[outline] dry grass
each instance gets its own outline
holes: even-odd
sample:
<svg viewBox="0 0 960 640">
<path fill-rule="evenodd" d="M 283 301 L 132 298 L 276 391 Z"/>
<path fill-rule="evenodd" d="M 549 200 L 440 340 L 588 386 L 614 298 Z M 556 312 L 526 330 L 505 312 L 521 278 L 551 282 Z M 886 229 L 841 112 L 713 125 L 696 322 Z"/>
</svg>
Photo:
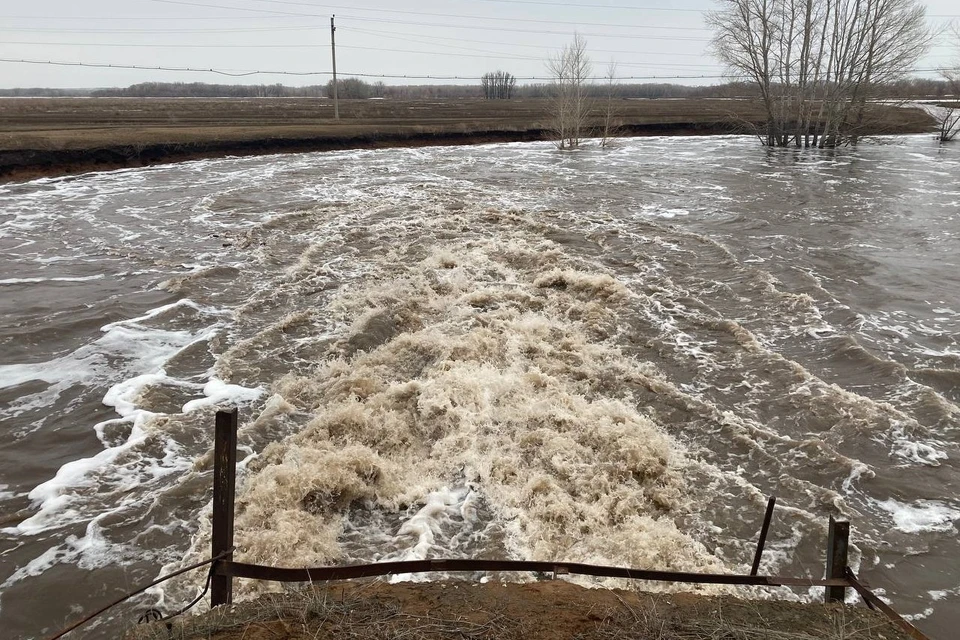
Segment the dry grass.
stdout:
<svg viewBox="0 0 960 640">
<path fill-rule="evenodd" d="M 253 602 L 219 608 L 201 616 L 188 616 L 175 621 L 138 626 L 128 634 L 128 640 L 265 640 L 269 639 L 312 640 L 319 638 L 365 638 L 377 640 L 480 639 L 518 639 L 703 640 L 901 640 L 906 637 L 875 614 L 865 609 L 766 601 L 750 601 L 685 594 L 664 595 L 581 588 L 560 580 L 526 584 L 427 583 L 390 585 L 376 582 L 325 587 L 266 597 Z"/>
<path fill-rule="evenodd" d="M 467 100 L 411 101 L 381 100 L 342 101 L 340 122 L 333 119 L 331 101 L 305 98 L 273 99 L 53 98 L 45 99 L 0 99 L 0 150 L 45 149 L 83 149 L 114 144 L 142 144 L 175 143 L 378 134 L 541 130 L 547 125 L 549 101 L 535 99 L 503 101 Z M 698 126 L 735 128 L 740 123 L 760 122 L 763 115 L 759 104 L 748 100 L 682 99 L 678 100 L 618 100 L 614 110 L 624 131 L 636 133 L 638 128 L 683 125 L 694 131 Z M 900 132 L 929 130 L 931 121 L 920 111 L 881 108 L 885 127 Z"/>
</svg>

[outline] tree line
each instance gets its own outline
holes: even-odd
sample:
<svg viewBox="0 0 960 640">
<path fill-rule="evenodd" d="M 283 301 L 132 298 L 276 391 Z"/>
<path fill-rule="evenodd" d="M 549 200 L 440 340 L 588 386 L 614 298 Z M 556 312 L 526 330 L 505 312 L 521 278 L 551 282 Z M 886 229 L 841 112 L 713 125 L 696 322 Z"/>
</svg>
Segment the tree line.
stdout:
<svg viewBox="0 0 960 640">
<path fill-rule="evenodd" d="M 270 85 L 233 85 L 198 83 L 157 83 L 137 84 L 124 88 L 83 89 L 22 88 L 0 89 L 0 97 L 281 97 L 328 97 L 331 89 L 330 84 L 299 87 L 274 84 Z M 721 84 L 692 86 L 663 83 L 623 83 L 616 86 L 616 95 L 621 98 L 638 99 L 673 98 L 757 98 L 761 93 L 754 84 L 743 81 L 733 81 Z M 355 94 L 340 84 L 340 97 L 345 99 L 379 97 L 402 100 L 485 98 L 481 85 L 384 85 L 377 87 L 375 83 Z M 870 94 L 882 99 L 947 99 L 957 93 L 947 79 L 923 78 L 905 78 L 873 87 Z M 529 99 L 550 98 L 554 89 L 551 83 L 533 83 L 514 86 L 510 95 L 511 99 Z M 586 85 L 586 90 L 591 97 L 604 97 L 608 91 L 604 83 Z"/>
<path fill-rule="evenodd" d="M 108 88 L 89 91 L 91 97 L 323 97 L 327 88 L 318 85 L 301 87 L 290 87 L 280 84 L 226 85 L 197 82 L 189 83 L 175 82 L 171 83 L 157 82 L 146 82 L 132 85 L 125 88 Z"/>
<path fill-rule="evenodd" d="M 516 87 L 516 77 L 508 72 L 497 70 L 498 71 L 485 73 L 481 78 L 481 87 L 484 99 L 510 99 Z"/>
</svg>

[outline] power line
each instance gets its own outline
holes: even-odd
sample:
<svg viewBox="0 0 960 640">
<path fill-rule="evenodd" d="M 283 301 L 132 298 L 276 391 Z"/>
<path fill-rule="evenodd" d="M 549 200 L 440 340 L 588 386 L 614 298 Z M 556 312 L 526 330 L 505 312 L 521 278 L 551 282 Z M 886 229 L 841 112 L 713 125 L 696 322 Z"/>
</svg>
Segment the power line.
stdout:
<svg viewBox="0 0 960 640">
<path fill-rule="evenodd" d="M 65 66 L 70 67 L 100 68 L 121 69 L 152 70 L 187 72 L 197 72 L 212 73 L 234 77 L 240 77 L 261 74 L 294 75 L 317 75 L 315 74 L 299 74 L 291 72 L 233 71 L 210 69 L 202 69 L 182 67 L 146 66 L 122 64 L 94 63 L 51 61 L 0 58 L 0 62 L 7 63 L 15 63 L 37 65 Z"/>
<path fill-rule="evenodd" d="M 262 75 L 297 76 L 332 76 L 332 71 L 311 71 L 301 72 L 254 70 L 245 71 L 239 70 L 231 71 L 225 70 L 182 67 L 149 66 L 137 65 L 54 61 L 22 59 L 0 58 L 0 62 L 43 65 L 95 68 L 130 69 L 140 70 L 212 73 L 235 77 Z M 381 74 L 340 72 L 344 75 L 361 78 L 431 80 L 461 80 L 480 81 L 482 76 L 435 75 Z M 719 79 L 727 77 L 723 75 L 668 75 L 666 76 L 624 76 L 613 78 L 613 80 L 655 80 L 678 79 Z M 553 76 L 516 76 L 518 80 L 554 80 Z M 608 77 L 598 76 L 585 79 L 599 81 L 607 81 Z"/>
<path fill-rule="evenodd" d="M 222 21 L 227 20 L 263 20 L 272 18 L 264 16 L 194 16 L 190 17 L 178 16 L 132 16 L 128 17 L 118 16 L 58 16 L 44 15 L 20 16 L 0 16 L 0 20 L 36 20 L 69 21 L 75 20 L 84 21 L 123 21 L 138 22 L 146 20 L 171 21 L 216 20 Z M 276 16 L 271 19 L 289 19 L 294 16 Z"/>
<path fill-rule="evenodd" d="M 329 71 L 307 71 L 303 72 L 252 70 L 225 70 L 184 67 L 149 66 L 121 64 L 52 61 L 22 59 L 0 58 L 1 63 L 13 63 L 76 67 L 149 70 L 212 73 L 236 77 L 257 75 L 304 76 L 329 76 L 333 73 Z M 340 72 L 344 75 L 361 78 L 436 80 L 465 80 L 478 81 L 483 78 L 478 76 L 386 74 Z M 619 76 L 611 79 L 617 81 L 628 80 L 706 79 L 729 79 L 730 75 L 659 75 L 657 76 Z M 551 76 L 515 76 L 519 80 L 556 80 Z M 931 72 L 949 70 L 942 66 L 941 68 L 920 68 L 911 70 L 915 72 Z M 585 78 L 585 80 L 606 81 L 612 78 L 603 76 Z"/>
<path fill-rule="evenodd" d="M 511 43 L 496 41 L 456 38 L 418 34 L 402 34 L 398 35 L 393 32 L 370 29 L 364 29 L 353 27 L 347 27 L 347 31 L 363 34 L 374 35 L 399 40 L 424 44 L 439 44 L 435 42 L 425 42 L 406 37 L 410 35 L 419 38 L 449 42 L 465 42 L 497 46 L 520 47 L 537 49 L 542 51 L 545 46 L 520 43 Z M 646 51 L 598 49 L 591 48 L 588 50 L 592 53 L 602 53 L 644 55 L 663 55 L 689 57 L 703 57 L 704 53 L 681 53 L 661 51 L 660 52 Z M 464 49 L 464 47 L 454 47 Z"/>
<path fill-rule="evenodd" d="M 326 48 L 327 45 L 311 44 L 246 45 L 242 44 L 175 44 L 114 43 L 50 42 L 12 41 L 0 41 L 0 44 L 7 44 L 35 46 L 75 46 L 137 48 L 172 48 L 176 49 L 187 48 L 215 49 L 224 48 L 287 49 L 309 49 Z M 449 57 L 496 59 L 515 61 L 543 61 L 543 58 L 531 56 L 516 56 L 500 55 L 493 52 L 479 51 L 484 55 L 403 49 L 372 47 L 340 44 L 338 48 L 393 53 L 403 53 L 436 56 L 441 55 Z M 617 66 L 645 68 L 682 69 L 686 68 L 701 69 L 714 69 L 720 65 L 672 63 L 663 64 L 619 62 Z"/>
<path fill-rule="evenodd" d="M 338 15 L 338 18 L 367 22 L 412 25 L 436 28 L 436 27 L 475 30 L 559 35 L 570 36 L 571 32 L 487 26 L 433 23 L 388 19 L 380 19 L 357 16 Z M 678 36 L 654 36 L 635 34 L 586 33 L 581 32 L 580 35 L 587 37 L 616 38 L 631 39 L 685 41 L 709 41 L 710 38 Z"/>
<path fill-rule="evenodd" d="M 198 2 L 190 2 L 183 0 L 146 0 L 155 3 L 198 7 L 223 9 L 275 15 L 305 17 L 328 17 L 315 14 L 296 13 L 281 11 L 258 9 L 242 7 L 218 5 Z"/>
<path fill-rule="evenodd" d="M 564 7 L 585 8 L 593 10 L 624 10 L 670 12 L 699 13 L 704 14 L 709 10 L 697 9 L 653 6 L 646 5 L 640 6 L 614 5 L 599 5 L 579 3 L 545 1 L 540 0 L 471 0 L 475 2 L 484 2 L 511 5 L 534 5 L 556 7 Z M 925 17 L 932 18 L 960 18 L 960 14 L 933 14 Z"/>
<path fill-rule="evenodd" d="M 594 10 L 599 9 L 631 10 L 644 11 L 676 12 L 697 13 L 703 13 L 705 10 L 695 9 L 666 7 L 646 6 L 604 5 L 597 5 L 577 3 L 555 2 L 550 2 L 534 0 L 472 0 L 479 2 L 495 2 L 500 4 L 517 5 L 542 5 L 554 7 L 565 7 L 586 8 Z"/>
<path fill-rule="evenodd" d="M 188 28 L 180 29 L 149 29 L 79 28 L 74 29 L 36 28 L 29 28 L 17 27 L 0 29 L 0 32 L 56 33 L 124 33 L 163 34 L 194 33 L 202 34 L 215 33 L 242 33 L 292 31 L 303 31 L 320 29 L 321 27 L 302 26 L 275 27 L 228 28 L 218 29 L 197 28 L 193 29 Z"/>
<path fill-rule="evenodd" d="M 360 21 L 396 24 L 418 25 L 419 26 L 463 29 L 546 34 L 571 35 L 567 32 L 487 26 L 432 23 L 399 20 L 393 19 L 341 15 L 337 17 Z M 183 0 L 148 0 L 156 3 L 234 10 L 262 13 L 273 15 L 284 15 L 306 17 L 328 17 L 321 14 L 299 13 L 210 4 Z M 584 33 L 583 36 L 640 39 L 691 40 L 707 41 L 707 38 L 696 38 L 680 36 L 655 36 L 589 33 Z M 607 25 L 618 27 L 622 25 Z M 573 25 L 581 23 L 567 23 Z"/>
<path fill-rule="evenodd" d="M 27 41 L 0 41 L 0 44 L 27 45 L 62 46 L 120 47 L 143 48 L 171 48 L 175 49 L 190 48 L 306 48 L 325 48 L 327 45 L 309 44 L 281 44 L 273 45 L 229 44 L 164 44 L 142 43 L 115 43 L 93 42 L 49 42 Z"/>
<path fill-rule="evenodd" d="M 364 9 L 360 7 L 339 5 L 316 4 L 286 0 L 251 0 L 259 3 L 306 6 L 316 9 L 331 9 L 353 11 L 359 10 L 380 13 L 389 13 L 470 20 L 489 20 L 514 23 L 559 24 L 577 26 L 594 26 L 639 29 L 660 29 L 686 31 L 710 31 L 710 29 L 699 27 L 647 25 L 634 25 L 618 23 L 602 23 L 505 17 L 495 17 L 479 15 L 470 15 L 389 9 Z"/>
</svg>

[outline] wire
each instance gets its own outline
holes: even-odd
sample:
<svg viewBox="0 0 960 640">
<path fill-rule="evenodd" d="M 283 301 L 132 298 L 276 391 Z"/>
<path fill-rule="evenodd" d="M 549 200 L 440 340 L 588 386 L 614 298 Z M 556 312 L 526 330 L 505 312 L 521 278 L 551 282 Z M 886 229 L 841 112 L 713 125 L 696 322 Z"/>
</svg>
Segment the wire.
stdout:
<svg viewBox="0 0 960 640">
<path fill-rule="evenodd" d="M 37 46 L 81 46 L 135 48 L 173 48 L 177 49 L 188 48 L 268 48 L 291 49 L 304 48 L 308 49 L 321 48 L 325 49 L 329 45 L 307 44 L 254 45 L 236 44 L 200 44 L 196 45 L 182 44 L 106 43 L 11 41 L 0 41 L 0 44 L 7 44 Z M 466 49 L 483 54 L 482 56 L 474 54 L 389 48 L 371 47 L 352 45 L 339 45 L 338 48 L 382 52 L 418 54 L 436 56 L 496 59 L 519 61 L 543 61 L 542 57 L 501 55 L 490 51 Z M 618 62 L 618 66 L 649 68 L 688 68 L 715 69 L 721 65 L 712 64 L 697 64 L 669 63 L 665 64 Z M 435 43 L 423 43 L 429 45 Z"/>
<path fill-rule="evenodd" d="M 162 620 L 168 620 L 181 615 L 192 608 L 202 600 L 207 593 L 211 584 L 214 573 L 214 565 L 212 563 L 208 572 L 204 587 L 200 594 L 196 598 L 186 605 L 175 612 L 162 618 Z"/>
<path fill-rule="evenodd" d="M 256 75 L 305 76 L 332 76 L 332 71 L 311 71 L 303 72 L 252 70 L 246 71 L 234 71 L 181 67 L 147 66 L 135 65 L 53 61 L 4 58 L 0 58 L 0 62 L 76 67 L 149 70 L 213 73 L 228 76 L 239 77 Z M 461 80 L 478 81 L 483 78 L 479 76 L 386 74 L 360 73 L 343 72 L 339 71 L 338 75 L 362 78 L 433 80 Z M 723 75 L 674 75 L 672 76 L 625 76 L 613 78 L 613 80 L 650 80 L 673 79 L 721 79 L 729 76 Z M 530 80 L 551 81 L 555 79 L 551 76 L 516 76 L 517 80 Z M 596 76 L 584 80 L 611 80 L 604 76 Z"/>
<path fill-rule="evenodd" d="M 215 563 L 233 553 L 234 549 L 229 549 L 214 557 L 189 566 L 169 574 L 164 575 L 147 585 L 141 587 L 129 593 L 62 630 L 55 635 L 51 636 L 49 640 L 57 640 L 65 635 L 90 621 L 108 610 L 153 587 L 177 576 L 206 565 Z"/>
<path fill-rule="evenodd" d="M 319 25 L 318 26 L 270 27 L 238 28 L 210 29 L 103 29 L 96 28 L 82 29 L 26 28 L 22 27 L 8 28 L 1 28 L 0 32 L 72 33 L 155 33 L 159 34 L 176 33 L 199 33 L 203 34 L 214 33 L 240 33 L 286 31 L 302 31 L 322 29 L 327 27 Z"/>
<path fill-rule="evenodd" d="M 645 11 L 678 12 L 703 13 L 704 10 L 697 9 L 642 6 L 606 5 L 597 5 L 576 3 L 556 2 L 551 2 L 532 0 L 472 0 L 480 2 L 494 2 L 502 4 L 544 5 L 554 7 L 572 7 L 587 8 L 595 10 L 600 9 L 632 10 Z"/>
<path fill-rule="evenodd" d="M 137 65 L 75 62 L 48 61 L 0 58 L 0 62 L 58 66 L 123 69 L 148 70 L 213 73 L 226 76 L 239 77 L 261 74 L 292 75 L 318 75 L 309 73 L 299 74 L 292 72 L 276 72 L 254 71 L 233 72 L 222 70 L 179 67 L 168 67 L 158 66 L 154 67 Z"/>
<path fill-rule="evenodd" d="M 4 58 L 0 58 L 0 62 L 59 66 L 170 71 L 211 73 L 237 77 L 257 75 L 306 76 L 330 76 L 333 72 L 325 71 L 312 71 L 302 72 L 251 70 L 247 71 L 234 71 L 180 67 L 149 66 L 116 64 L 50 61 Z M 362 78 L 435 80 L 466 80 L 477 81 L 483 78 L 479 76 L 386 74 L 339 72 L 340 75 Z M 604 76 L 588 77 L 583 80 L 600 80 L 604 81 L 635 80 L 698 79 L 719 79 L 730 78 L 726 75 L 678 75 L 656 76 L 622 76 L 611 78 Z M 541 80 L 552 81 L 556 79 L 552 76 L 515 76 L 517 80 Z M 944 66 L 937 68 L 916 68 L 913 72 L 933 72 L 950 70 Z"/>
<path fill-rule="evenodd" d="M 450 28 L 474 30 L 561 35 L 570 36 L 571 32 L 487 26 L 446 24 L 440 23 L 430 23 L 390 19 L 380 19 L 357 16 L 341 15 L 337 18 L 367 22 L 412 25 L 430 27 Z M 708 42 L 709 38 L 677 36 L 654 36 L 634 34 L 585 33 L 580 32 L 581 36 L 613 38 L 638 39 L 648 40 L 695 41 Z"/>
<path fill-rule="evenodd" d="M 341 15 L 340 18 L 362 21 L 382 23 L 416 25 L 420 26 L 508 32 L 571 35 L 567 32 L 487 26 L 432 23 L 354 16 Z M 209 4 L 182 0 L 149 0 L 147 1 L 167 4 L 180 5 L 254 12 L 275 15 L 284 15 L 306 17 L 328 17 L 321 14 L 298 13 Z M 708 41 L 708 38 L 698 38 L 679 36 L 656 36 L 591 33 L 583 33 L 584 36 L 641 39 Z"/>
<path fill-rule="evenodd" d="M 171 48 L 175 49 L 194 48 L 308 48 L 329 48 L 329 45 L 309 44 L 293 44 L 263 45 L 239 44 L 163 44 L 129 43 L 81 42 L 48 42 L 26 41 L 0 41 L 0 44 L 58 46 L 78 46 L 136 48 Z M 357 48 L 338 44 L 338 48 Z"/>
<path fill-rule="evenodd" d="M 545 46 L 520 43 L 508 43 L 504 42 L 459 38 L 451 38 L 438 36 L 417 34 L 405 34 L 397 35 L 392 32 L 372 29 L 363 29 L 355 27 L 338 27 L 339 30 L 370 35 L 382 36 L 387 38 L 423 44 L 439 44 L 435 42 L 426 42 L 405 37 L 409 35 L 418 38 L 448 42 L 465 42 L 501 46 L 522 47 L 543 50 Z M 658 52 L 646 51 L 595 49 L 590 47 L 590 53 L 632 54 L 637 55 L 666 55 L 672 57 L 680 56 L 687 57 L 703 57 L 704 53 L 678 53 L 663 51 Z M 455 46 L 454 48 L 470 50 L 464 47 Z"/>
<path fill-rule="evenodd" d="M 320 5 L 288 0 L 251 0 L 259 3 L 306 6 L 318 9 L 344 9 L 350 11 L 358 10 L 379 13 L 390 13 L 471 20 L 489 20 L 514 23 L 558 24 L 580 26 L 594 26 L 639 29 L 660 29 L 686 31 L 711 31 L 711 29 L 700 27 L 645 25 L 634 25 L 618 23 L 600 23 L 505 17 L 494 17 L 478 15 L 451 14 L 389 9 L 364 9 L 360 7 L 339 5 Z"/>
<path fill-rule="evenodd" d="M 553 7 L 572 7 L 587 8 L 593 10 L 605 10 L 606 9 L 648 11 L 673 12 L 704 13 L 708 10 L 698 9 L 646 6 L 602 5 L 598 5 L 577 3 L 557 2 L 538 0 L 471 0 L 474 2 L 490 2 L 511 5 L 541 5 Z M 960 14 L 933 14 L 925 17 L 932 18 L 959 18 Z"/>
<path fill-rule="evenodd" d="M 46 15 L 20 16 L 0 16 L 0 20 L 41 20 L 64 21 L 72 20 L 87 21 L 125 21 L 138 22 L 146 20 L 171 21 L 216 20 L 264 20 L 271 18 L 263 16 L 194 16 L 190 17 L 178 16 L 167 17 L 161 16 L 132 16 L 128 17 L 118 16 L 56 16 Z M 273 19 L 288 19 L 288 16 L 277 16 Z"/>
</svg>

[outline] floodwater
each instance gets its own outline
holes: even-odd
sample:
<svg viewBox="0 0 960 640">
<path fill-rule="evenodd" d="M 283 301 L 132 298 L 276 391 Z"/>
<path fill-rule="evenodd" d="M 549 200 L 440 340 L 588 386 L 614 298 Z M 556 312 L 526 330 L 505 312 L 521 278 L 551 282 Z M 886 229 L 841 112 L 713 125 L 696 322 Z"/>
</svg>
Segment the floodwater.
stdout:
<svg viewBox="0 0 960 640">
<path fill-rule="evenodd" d="M 238 559 L 286 566 L 451 556 L 576 561 L 664 569 L 745 572 L 749 568 L 767 494 L 780 499 L 761 572 L 820 577 L 829 515 L 851 520 L 856 569 L 890 602 L 933 636 L 948 637 L 960 622 L 960 449 L 960 150 L 919 136 L 885 139 L 834 152 L 767 150 L 745 137 L 631 139 L 613 148 L 560 153 L 545 143 L 378 150 L 201 161 L 0 186 L 0 626 L 8 638 L 42 637 L 141 583 L 208 554 L 213 410 L 218 404 L 241 407 L 241 471 L 236 522 Z M 172 612 L 202 587 L 201 572 L 134 600 L 88 628 L 84 637 L 110 637 L 152 606 Z M 747 595 L 817 599 L 818 590 L 757 590 Z M 252 597 L 266 585 L 242 583 L 238 595 Z"/>
</svg>

